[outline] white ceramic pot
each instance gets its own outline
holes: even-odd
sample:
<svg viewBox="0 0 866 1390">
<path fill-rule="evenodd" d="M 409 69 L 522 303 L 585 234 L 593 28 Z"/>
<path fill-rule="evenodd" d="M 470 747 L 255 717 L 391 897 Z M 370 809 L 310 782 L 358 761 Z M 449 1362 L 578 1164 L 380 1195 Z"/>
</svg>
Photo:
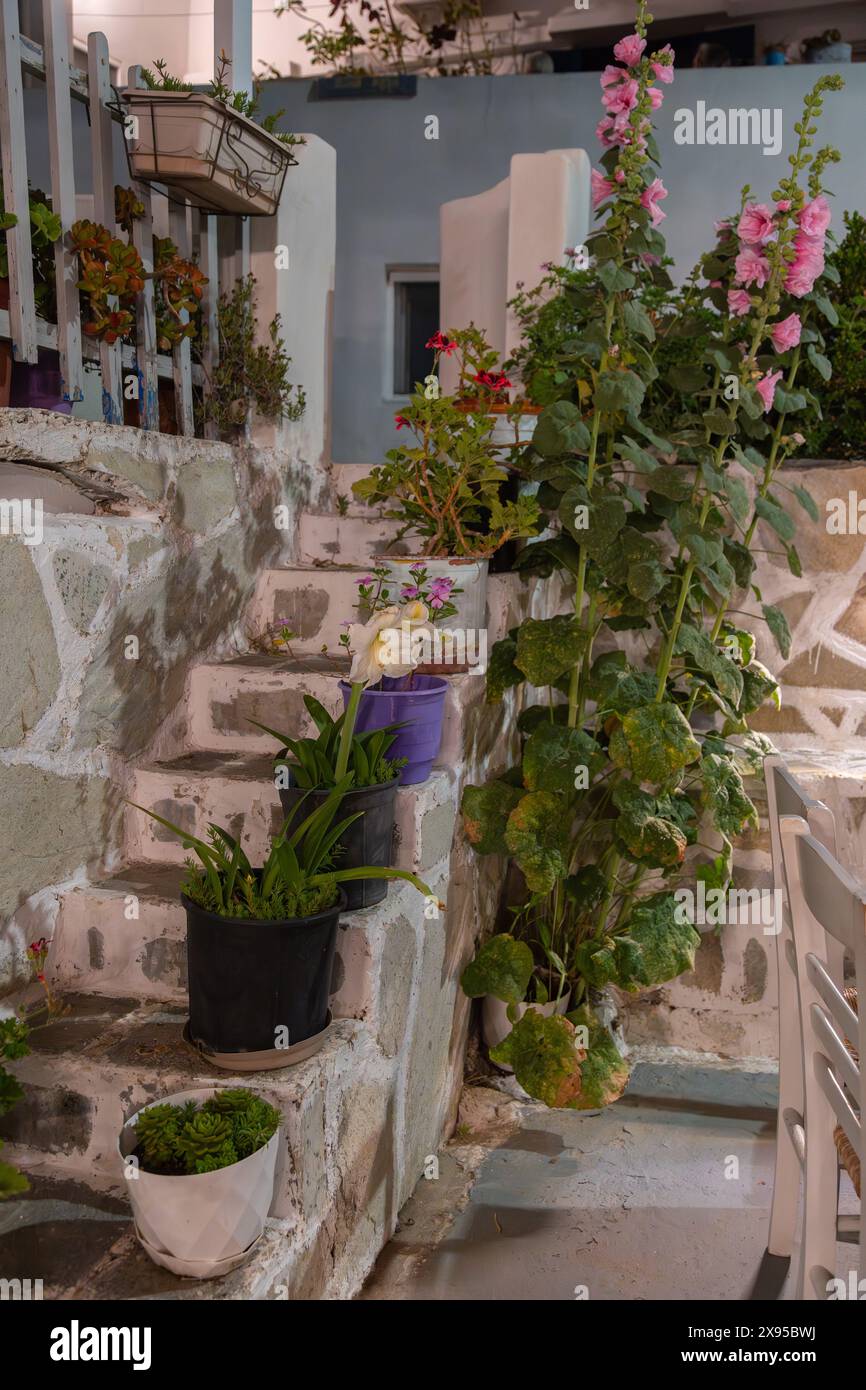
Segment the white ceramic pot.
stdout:
<svg viewBox="0 0 866 1390">
<path fill-rule="evenodd" d="M 213 211 L 249 215 L 272 215 L 277 209 L 285 175 L 292 157 L 287 146 L 256 123 L 203 94 L 131 88 L 122 93 L 127 112 L 134 120 L 128 145 L 130 167 L 135 178 L 167 185 L 197 206 Z"/>
<path fill-rule="evenodd" d="M 508 1004 L 493 996 L 485 996 L 482 1001 L 482 1037 L 489 1050 L 497 1046 L 512 1032 L 513 1025 L 507 1015 Z M 518 1005 L 518 1018 L 522 1018 L 526 1011 L 531 1008 L 545 1017 L 565 1014 L 569 1008 L 570 990 L 557 1001 L 551 1001 L 543 1005 L 522 1003 Z M 493 1065 L 503 1072 L 512 1073 L 513 1069 L 508 1065 L 494 1062 Z"/>
<path fill-rule="evenodd" d="M 439 578 L 450 578 L 463 592 L 451 600 L 458 612 L 436 625 L 444 629 L 449 628 L 479 631 L 486 626 L 488 559 L 434 558 L 385 554 L 374 556 L 374 566 L 388 568 L 392 582 L 392 596 L 396 602 L 400 602 L 400 590 L 414 581 L 410 571 L 412 564 L 423 563 L 429 580 Z"/>
<path fill-rule="evenodd" d="M 273 1197 L 275 1168 L 280 1132 L 279 1127 L 266 1145 L 243 1160 L 210 1173 L 177 1176 L 152 1173 L 123 1162 L 137 1233 L 144 1249 L 156 1263 L 188 1277 L 213 1278 L 245 1262 L 261 1235 Z M 136 1149 L 135 1122 L 142 1111 L 156 1104 L 206 1101 L 222 1087 L 209 1087 L 180 1092 L 151 1103 L 131 1116 L 121 1132 L 118 1147 L 122 1161 Z"/>
</svg>

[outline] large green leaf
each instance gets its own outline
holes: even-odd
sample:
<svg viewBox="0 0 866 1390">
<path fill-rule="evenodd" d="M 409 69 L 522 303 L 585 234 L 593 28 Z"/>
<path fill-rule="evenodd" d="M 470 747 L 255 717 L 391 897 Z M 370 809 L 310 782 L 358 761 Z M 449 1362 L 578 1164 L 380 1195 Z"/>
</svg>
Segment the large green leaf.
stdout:
<svg viewBox="0 0 866 1390">
<path fill-rule="evenodd" d="M 630 770 L 638 781 L 646 781 L 661 785 L 676 777 L 682 769 L 700 756 L 700 748 L 682 711 L 672 702 L 659 702 L 632 710 L 623 717 L 621 728 L 615 730 L 610 740 L 609 750 L 611 759 L 617 766 Z"/>
<path fill-rule="evenodd" d="M 486 699 L 488 703 L 496 703 L 500 701 L 506 689 L 521 684 L 525 678 L 523 672 L 514 665 L 514 660 L 517 650 L 517 643 L 514 638 L 506 637 L 494 643 L 489 655 L 486 677 Z"/>
<path fill-rule="evenodd" d="M 732 758 L 713 753 L 703 756 L 700 765 L 700 772 L 703 789 L 703 803 L 710 813 L 717 828 L 726 837 L 739 836 L 749 825 L 757 829 L 758 819 L 756 808 L 746 793 L 740 773 Z"/>
<path fill-rule="evenodd" d="M 793 541 L 797 529 L 792 519 L 788 514 L 773 498 L 759 496 L 755 499 L 754 510 L 762 520 L 766 521 L 781 539 L 786 542 Z"/>
<path fill-rule="evenodd" d="M 570 823 L 563 813 L 563 804 L 558 796 L 548 790 L 527 793 L 510 813 L 505 832 L 505 843 L 524 875 L 527 885 L 532 892 L 548 893 L 567 873 L 570 848 Z"/>
<path fill-rule="evenodd" d="M 645 388 L 640 376 L 629 370 L 615 371 L 608 371 L 601 374 L 596 387 L 594 402 L 596 410 L 607 412 L 637 411 L 641 405 L 645 394 Z"/>
<path fill-rule="evenodd" d="M 465 969 L 461 977 L 461 986 L 467 997 L 476 998 L 490 995 L 507 1003 L 521 1003 L 525 998 L 534 967 L 532 952 L 528 944 L 517 940 L 509 934 L 500 934 L 492 937 L 480 947 L 474 959 Z"/>
<path fill-rule="evenodd" d="M 587 638 L 575 616 L 559 615 L 549 619 L 527 619 L 521 625 L 518 634 L 514 664 L 534 686 L 552 685 L 566 672 L 572 670 L 581 661 Z"/>
<path fill-rule="evenodd" d="M 763 604 L 762 611 L 764 618 L 774 638 L 777 647 L 780 653 L 785 660 L 790 656 L 792 637 L 787 618 L 781 609 L 773 605 Z"/>
<path fill-rule="evenodd" d="M 640 705 L 652 703 L 656 687 L 656 679 L 648 673 L 635 671 L 628 663 L 625 653 L 621 652 L 602 653 L 593 663 L 590 674 L 590 693 L 601 712 L 613 711 L 623 715 Z"/>
<path fill-rule="evenodd" d="M 575 1027 L 563 1016 L 544 1017 L 536 1010 L 530 1007 L 501 1044 L 490 1052 L 492 1061 L 512 1066 L 518 1082 L 529 1095 L 552 1108 L 576 1108 L 581 1088 L 581 1063 L 585 1053 L 575 1047 Z"/>
<path fill-rule="evenodd" d="M 744 686 L 743 696 L 739 708 L 740 714 L 749 714 L 761 708 L 767 700 L 772 700 L 778 710 L 781 705 L 781 697 L 778 682 L 762 663 L 753 660 L 742 671 Z"/>
<path fill-rule="evenodd" d="M 666 868 L 682 863 L 687 845 L 687 837 L 678 825 L 660 815 L 657 800 L 628 780 L 618 786 L 613 795 L 613 802 L 620 814 L 615 824 L 616 832 L 632 859 L 649 867 Z"/>
<path fill-rule="evenodd" d="M 695 951 L 700 943 L 700 936 L 691 923 L 678 920 L 677 901 L 672 893 L 660 892 L 636 903 L 628 918 L 623 935 L 616 937 L 616 954 L 618 970 L 616 982 L 619 987 L 631 992 L 672 979 L 684 972 L 693 970 Z"/>
<path fill-rule="evenodd" d="M 743 689 L 743 680 L 739 667 L 718 649 L 707 633 L 684 622 L 680 627 L 677 637 L 676 650 L 689 656 L 697 668 L 710 676 L 721 694 L 735 705 L 739 703 Z"/>
<path fill-rule="evenodd" d="M 540 413 L 532 438 L 532 447 L 546 457 L 554 457 L 563 454 L 588 449 L 590 442 L 590 435 L 577 407 L 569 401 L 560 401 L 548 406 Z"/>
<path fill-rule="evenodd" d="M 497 779 L 482 786 L 467 785 L 464 789 L 461 802 L 461 809 L 466 837 L 480 855 L 489 853 L 506 855 L 508 851 L 504 838 L 507 819 L 524 794 L 521 788 Z"/>
<path fill-rule="evenodd" d="M 548 721 L 539 724 L 526 742 L 523 759 L 524 784 L 531 791 L 544 790 L 561 794 L 569 799 L 578 790 L 586 790 L 584 786 L 576 788 L 578 768 L 586 769 L 586 786 L 590 785 L 598 772 L 606 762 L 606 755 L 593 738 L 582 730 L 572 728 Z"/>
<path fill-rule="evenodd" d="M 629 1065 L 620 1053 L 612 1036 L 591 1011 L 585 1005 L 567 1015 L 578 1029 L 586 1028 L 587 1048 L 585 1059 L 581 1062 L 581 1090 L 573 1109 L 594 1109 L 601 1108 L 618 1100 L 625 1090 L 629 1077 Z"/>
</svg>

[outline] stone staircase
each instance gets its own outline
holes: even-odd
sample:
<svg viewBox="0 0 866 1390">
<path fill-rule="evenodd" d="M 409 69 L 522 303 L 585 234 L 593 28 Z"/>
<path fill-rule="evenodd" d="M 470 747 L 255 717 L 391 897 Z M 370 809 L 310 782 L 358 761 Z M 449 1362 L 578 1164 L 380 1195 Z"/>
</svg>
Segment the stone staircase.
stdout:
<svg viewBox="0 0 866 1390">
<path fill-rule="evenodd" d="M 408 885 L 392 885 L 383 904 L 342 918 L 333 981 L 331 1033 L 321 1053 L 299 1066 L 241 1077 L 280 1109 L 283 1125 L 275 1199 L 265 1236 L 252 1261 L 233 1274 L 199 1287 L 154 1268 L 138 1248 L 124 1212 L 116 1139 L 125 1116 L 148 1099 L 233 1076 L 210 1068 L 181 1040 L 186 1014 L 185 918 L 178 896 L 184 850 L 163 829 L 137 809 L 127 811 L 123 867 L 99 881 L 72 888 L 62 898 L 49 963 L 53 983 L 65 996 L 69 1012 L 32 1033 L 32 1054 L 16 1066 L 26 1096 L 0 1126 L 7 1156 L 31 1172 L 36 1197 L 60 1181 L 74 1184 L 88 1216 L 99 1220 L 107 1202 L 118 1231 L 94 1268 L 67 1271 L 54 1295 L 87 1297 L 344 1298 L 356 1293 L 456 1110 L 468 1007 L 457 982 L 481 923 L 494 910 L 501 866 L 474 858 L 455 829 L 462 782 L 507 762 L 515 711 L 507 700 L 497 712 L 483 705 L 483 676 L 466 674 L 452 678 L 439 763 L 427 783 L 398 791 L 395 863 L 419 872 L 448 905 L 438 920 L 425 919 L 422 900 Z M 127 770 L 127 796 L 200 835 L 211 819 L 239 832 L 250 859 L 257 860 L 282 816 L 270 766 L 275 744 L 248 721 L 306 733 L 309 725 L 302 694 L 312 693 L 333 712 L 342 706 L 336 677 L 321 648 L 334 649 L 342 620 L 351 615 L 356 580 L 391 526 L 358 514 L 308 513 L 301 516 L 297 566 L 263 572 L 248 619 L 251 632 L 285 623 L 295 633 L 290 656 L 255 653 L 194 668 L 178 723 L 183 745 L 164 761 L 144 761 Z M 530 612 L 559 598 L 506 574 L 490 579 L 489 642 Z"/>
</svg>

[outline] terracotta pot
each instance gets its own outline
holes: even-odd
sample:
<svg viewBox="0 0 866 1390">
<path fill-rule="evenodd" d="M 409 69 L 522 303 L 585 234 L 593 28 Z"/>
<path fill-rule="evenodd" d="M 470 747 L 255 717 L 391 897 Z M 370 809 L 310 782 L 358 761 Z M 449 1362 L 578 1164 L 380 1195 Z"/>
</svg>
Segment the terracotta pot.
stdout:
<svg viewBox="0 0 866 1390">
<path fill-rule="evenodd" d="M 117 1147 L 129 1180 L 126 1185 L 134 1215 L 136 1234 L 152 1261 L 178 1274 L 203 1279 L 222 1274 L 247 1261 L 260 1237 L 273 1199 L 274 1175 L 280 1135 L 279 1127 L 267 1144 L 241 1161 L 209 1173 L 185 1175 L 154 1174 L 126 1161 L 138 1146 L 134 1124 L 146 1106 L 131 1116 L 122 1129 Z M 149 1104 L 204 1102 L 221 1088 L 209 1087 L 180 1092 Z"/>
</svg>

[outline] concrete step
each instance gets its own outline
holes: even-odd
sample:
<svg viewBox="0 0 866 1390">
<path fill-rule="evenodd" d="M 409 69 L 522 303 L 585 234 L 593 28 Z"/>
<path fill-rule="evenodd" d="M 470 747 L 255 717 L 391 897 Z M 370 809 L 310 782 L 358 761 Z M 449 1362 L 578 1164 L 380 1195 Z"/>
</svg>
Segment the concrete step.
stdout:
<svg viewBox="0 0 866 1390">
<path fill-rule="evenodd" d="M 370 518 L 375 515 L 375 509 L 368 507 L 366 503 L 354 496 L 352 489 L 354 483 L 369 475 L 374 465 L 370 464 L 333 464 L 331 470 L 331 490 L 334 501 L 334 510 L 344 515 Z"/>
<path fill-rule="evenodd" d="M 339 659 L 343 651 L 339 642 L 344 622 L 355 622 L 358 580 L 369 573 L 369 566 L 321 564 L 265 571 L 260 580 L 250 612 L 249 632 L 264 634 L 285 626 L 295 635 L 290 648 L 296 654 L 322 655 L 323 649 Z M 487 593 L 487 649 L 530 611 L 535 584 L 521 580 L 516 573 L 489 575 Z"/>
<path fill-rule="evenodd" d="M 339 681 L 348 674 L 348 663 L 315 656 L 290 658 L 263 654 L 254 654 L 229 661 L 198 665 L 191 674 L 186 743 L 192 752 L 203 754 L 210 752 L 241 753 L 266 759 L 277 752 L 276 740 L 255 728 L 252 719 L 277 731 L 304 737 L 316 732 L 303 701 L 304 694 L 312 694 L 334 716 L 343 710 Z M 502 706 L 484 706 L 485 676 L 462 673 L 448 678 L 442 737 L 437 763 L 453 767 L 464 760 L 479 724 L 495 728 L 503 721 Z"/>
<path fill-rule="evenodd" d="M 253 863 L 260 864 L 267 853 L 271 837 L 283 824 L 283 815 L 274 782 L 272 761 L 267 756 L 225 753 L 193 753 L 166 763 L 149 764 L 136 769 L 131 800 L 152 810 L 199 838 L 206 838 L 208 823 L 215 822 L 240 838 L 243 849 Z M 399 788 L 397 795 L 394 858 L 395 866 L 421 872 L 438 862 L 450 847 L 456 815 L 456 775 L 441 767 L 422 785 Z M 135 806 L 127 809 L 126 838 L 127 857 L 130 863 L 183 865 L 187 853 L 177 838 Z"/>
<path fill-rule="evenodd" d="M 186 916 L 179 897 L 183 870 L 181 866 L 144 863 L 130 866 L 116 876 L 74 889 L 63 898 L 48 963 L 52 986 L 60 991 L 161 1001 L 183 1005 L 187 995 Z M 405 1019 L 393 1013 L 394 971 L 411 978 L 415 963 L 418 929 L 425 916 L 425 905 L 410 884 L 391 883 L 385 901 L 369 909 L 342 915 L 332 982 L 331 1010 L 335 1018 L 364 1021 L 388 1055 L 395 1051 Z M 441 816 L 441 861 L 425 871 L 434 890 L 445 900 L 450 843 L 448 818 Z"/>
<path fill-rule="evenodd" d="M 363 514 L 342 516 L 337 512 L 303 512 L 299 520 L 298 543 L 298 559 L 303 564 L 338 561 L 343 564 L 360 565 L 369 564 L 372 556 L 387 549 L 397 549 L 399 553 L 413 553 L 407 540 L 395 547 L 394 541 L 400 526 L 396 520 L 379 517 L 373 509 L 366 508 Z"/>
<path fill-rule="evenodd" d="M 394 1216 L 381 1191 L 371 1188 L 371 1136 L 375 1148 L 379 1115 L 388 1114 L 397 1081 L 397 1061 L 384 1055 L 363 1023 L 334 1022 L 321 1052 L 306 1062 L 278 1071 L 234 1075 L 211 1068 L 181 1039 L 186 1012 L 167 1004 L 83 994 L 66 996 L 67 1014 L 30 1032 L 31 1055 L 13 1065 L 26 1094 L 0 1123 L 5 1157 L 44 1179 L 75 1181 L 85 1177 L 89 1190 L 106 1192 L 125 1206 L 117 1139 L 125 1119 L 141 1105 L 182 1090 L 216 1084 L 248 1086 L 280 1110 L 282 1131 L 267 1237 L 249 1264 L 220 1282 L 203 1286 L 155 1275 L 147 1262 L 140 1266 L 151 1282 L 122 1279 L 112 1297 L 153 1297 L 153 1279 L 171 1295 L 227 1298 L 320 1297 L 334 1268 L 334 1239 L 346 1251 L 355 1226 L 367 1222 L 382 1229 L 371 1253 L 386 1236 Z M 328 1220 L 330 1261 L 315 1249 L 315 1237 Z M 310 1260 L 318 1263 L 319 1288 L 305 1295 L 300 1281 L 310 1279 Z M 272 1292 L 279 1273 L 287 1288 L 282 1294 Z M 90 1287 L 78 1295 L 87 1298 L 104 1296 Z"/>
</svg>

